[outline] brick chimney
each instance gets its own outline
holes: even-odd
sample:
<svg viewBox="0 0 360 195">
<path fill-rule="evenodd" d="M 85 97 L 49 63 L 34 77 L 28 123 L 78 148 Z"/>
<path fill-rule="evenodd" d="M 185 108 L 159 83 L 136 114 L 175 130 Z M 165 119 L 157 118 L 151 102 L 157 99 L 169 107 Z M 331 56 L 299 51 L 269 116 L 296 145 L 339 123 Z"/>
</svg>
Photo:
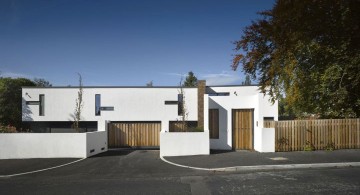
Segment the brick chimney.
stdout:
<svg viewBox="0 0 360 195">
<path fill-rule="evenodd" d="M 198 88 L 198 121 L 198 127 L 204 128 L 204 96 L 206 88 L 206 80 L 198 80 L 197 86 Z"/>
</svg>

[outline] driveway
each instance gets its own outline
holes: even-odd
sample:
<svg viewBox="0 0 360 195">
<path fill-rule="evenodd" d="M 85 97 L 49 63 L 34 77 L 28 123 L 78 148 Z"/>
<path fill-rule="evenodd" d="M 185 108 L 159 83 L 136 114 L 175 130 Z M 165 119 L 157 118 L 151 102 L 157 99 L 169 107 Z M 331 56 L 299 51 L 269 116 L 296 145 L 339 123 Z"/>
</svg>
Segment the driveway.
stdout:
<svg viewBox="0 0 360 195">
<path fill-rule="evenodd" d="M 158 150 L 131 150 L 123 149 L 121 150 L 110 150 L 106 152 L 69 165 L 53 169 L 21 176 L 15 176 L 18 177 L 28 177 L 44 175 L 52 175 L 63 176 L 80 177 L 84 175 L 91 175 L 91 177 L 104 178 L 112 178 L 116 177 L 120 178 L 129 177 L 155 177 L 165 175 L 167 176 L 176 175 L 176 176 L 186 174 L 186 175 L 198 172 L 193 170 L 174 166 L 164 162 L 160 159 Z M 5 160 L 0 160 L 0 175 L 8 175 L 15 174 L 53 167 L 79 160 L 80 159 L 66 159 L 56 158 L 54 159 L 27 159 Z"/>
<path fill-rule="evenodd" d="M 285 194 L 298 192 L 299 194 L 316 193 L 349 194 L 359 194 L 360 168 L 356 167 L 321 169 L 312 169 L 281 171 L 251 172 L 242 173 L 230 172 L 226 173 L 220 172 L 201 171 L 174 166 L 164 162 L 160 159 L 158 150 L 117 150 L 107 152 L 63 167 L 36 173 L 12 177 L 0 178 L 0 194 L 212 194 L 237 194 L 241 193 L 250 194 Z M 39 159 L 31 159 L 29 160 L 0 160 L 0 165 L 4 165 L 14 170 L 21 169 L 27 166 L 35 166 Z M 42 165 L 59 165 L 53 162 L 67 162 L 74 159 L 43 159 Z"/>
<path fill-rule="evenodd" d="M 264 153 L 245 151 L 212 151 L 211 155 L 184 156 L 176 157 L 165 157 L 165 159 L 173 163 L 181 165 L 193 167 L 208 168 L 221 168 L 225 167 L 246 166 L 277 165 L 300 164 L 322 164 L 333 163 L 356 162 L 360 162 L 360 149 L 344 149 L 346 150 L 324 151 L 306 151 L 286 152 Z"/>
</svg>

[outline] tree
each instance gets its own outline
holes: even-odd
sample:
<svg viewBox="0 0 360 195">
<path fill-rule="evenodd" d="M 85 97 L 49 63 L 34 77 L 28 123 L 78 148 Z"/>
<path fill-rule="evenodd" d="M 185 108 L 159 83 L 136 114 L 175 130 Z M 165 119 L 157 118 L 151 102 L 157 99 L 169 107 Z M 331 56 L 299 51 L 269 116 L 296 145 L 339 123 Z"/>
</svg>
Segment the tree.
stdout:
<svg viewBox="0 0 360 195">
<path fill-rule="evenodd" d="M 74 127 L 77 132 L 80 132 L 79 123 L 81 119 L 81 115 L 83 106 L 83 97 L 82 99 L 83 93 L 83 86 L 82 77 L 80 73 L 77 73 L 79 77 L 79 87 L 78 96 L 76 100 L 76 105 L 74 113 L 74 118 L 73 129 Z"/>
<path fill-rule="evenodd" d="M 152 80 L 148 83 L 146 83 L 146 87 L 153 87 L 153 81 Z"/>
<path fill-rule="evenodd" d="M 191 70 L 186 77 L 185 82 L 183 84 L 184 87 L 196 87 L 197 85 L 197 78 Z"/>
<path fill-rule="evenodd" d="M 183 82 L 183 77 L 182 77 L 179 83 L 179 94 L 178 94 L 180 98 L 179 97 L 178 108 L 178 113 L 179 113 L 181 117 L 180 123 L 180 131 L 188 131 L 189 129 L 188 120 L 188 116 L 189 114 L 187 110 L 185 99 L 186 98 L 184 88 L 182 88 L 186 85 Z M 190 76 L 190 71 L 189 74 Z"/>
<path fill-rule="evenodd" d="M 245 78 L 245 80 L 246 81 L 242 82 L 242 85 L 248 86 L 251 85 L 251 80 L 250 75 L 247 74 Z"/>
<path fill-rule="evenodd" d="M 28 79 L 24 78 L 6 78 L 0 77 L 0 124 L 15 126 L 19 130 L 22 126 L 22 86 L 35 86 L 34 82 Z"/>
<path fill-rule="evenodd" d="M 52 87 L 52 84 L 48 81 L 44 79 L 40 78 L 36 78 L 35 77 L 34 82 L 36 85 L 36 86 L 41 87 Z"/>
<path fill-rule="evenodd" d="M 285 102 L 294 112 L 297 117 L 305 113 L 317 114 L 324 118 L 360 117 L 360 69 L 360 35 L 359 31 L 360 11 L 360 1 L 353 0 L 345 1 L 328 0 L 308 1 L 293 0 L 295 1 L 278 0 L 271 10 L 260 13 L 263 18 L 246 27 L 240 40 L 235 42 L 237 54 L 233 58 L 232 67 L 235 71 L 240 64 L 245 73 L 249 74 L 253 80 L 258 80 L 261 92 L 270 94 L 272 101 L 279 99 L 281 95 L 285 95 Z"/>
</svg>

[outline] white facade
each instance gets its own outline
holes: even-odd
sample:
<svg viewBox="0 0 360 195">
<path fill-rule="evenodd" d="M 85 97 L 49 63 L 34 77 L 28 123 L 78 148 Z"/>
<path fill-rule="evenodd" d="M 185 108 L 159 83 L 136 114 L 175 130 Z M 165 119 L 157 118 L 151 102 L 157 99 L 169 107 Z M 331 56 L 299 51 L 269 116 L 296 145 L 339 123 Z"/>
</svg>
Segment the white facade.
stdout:
<svg viewBox="0 0 360 195">
<path fill-rule="evenodd" d="M 180 120 L 177 109 L 177 105 L 165 105 L 164 101 L 178 101 L 179 88 L 172 88 L 83 88 L 83 99 L 84 105 L 81 117 L 81 121 L 98 121 L 102 122 L 106 120 L 115 121 L 161 121 L 162 129 L 168 129 L 168 121 L 173 121 Z M 68 88 L 23 88 L 22 92 L 23 102 L 23 121 L 73 121 L 75 107 L 75 103 L 77 98 L 78 88 Z M 197 121 L 197 88 L 184 88 L 185 102 L 189 114 L 187 119 Z M 101 106 L 110 106 L 114 107 L 114 111 L 101 111 L 101 116 L 95 116 L 95 94 L 101 94 Z M 26 105 L 26 101 L 39 101 L 39 94 L 45 94 L 44 116 L 39 116 L 39 105 Z"/>
<path fill-rule="evenodd" d="M 98 125 L 97 131 L 106 131 L 107 121 L 140 121 L 144 122 L 149 121 L 154 121 L 161 122 L 160 147 L 162 155 L 172 156 L 181 155 L 209 154 L 209 149 L 215 149 L 230 150 L 233 148 L 232 143 L 232 109 L 254 109 L 254 122 L 253 127 L 254 141 L 254 149 L 261 152 L 274 152 L 275 148 L 275 136 L 273 129 L 263 128 L 263 123 L 264 117 L 271 117 L 276 121 L 278 118 L 278 104 L 269 102 L 269 96 L 260 93 L 257 86 L 220 86 L 216 87 L 206 87 L 206 93 L 204 96 L 204 133 L 180 133 L 168 132 L 169 122 L 172 121 L 182 120 L 178 113 L 178 108 L 177 104 L 165 104 L 165 101 L 177 101 L 180 90 L 178 87 L 83 87 L 83 94 L 84 107 L 81 116 L 81 121 L 96 121 Z M 22 89 L 23 105 L 23 121 L 28 122 L 73 121 L 73 116 L 77 94 L 79 89 L 75 87 L 65 87 L 39 88 L 25 87 Z M 198 121 L 198 88 L 184 88 L 185 103 L 188 113 L 187 121 Z M 208 109 L 219 109 L 219 139 L 209 139 L 208 118 Z M 101 94 L 101 107 L 113 107 L 115 110 L 102 110 L 100 116 L 95 115 L 95 94 Z M 34 105 L 28 104 L 25 102 L 39 101 L 39 94 L 44 94 L 44 116 L 39 116 L 39 105 Z M 108 141 L 106 135 L 100 142 Z"/>
<path fill-rule="evenodd" d="M 237 87 L 212 87 L 207 90 L 218 93 L 225 92 L 229 92 L 229 96 L 209 96 L 209 109 L 219 109 L 219 139 L 211 139 L 210 144 L 211 149 L 232 150 L 232 109 L 254 109 L 254 149 L 263 153 L 261 137 L 268 135 L 262 135 L 263 123 L 264 117 L 272 117 L 276 120 L 278 120 L 278 101 L 273 104 L 269 101 L 269 95 L 264 96 L 263 94 L 258 92 L 258 87 L 254 86 L 241 86 Z M 275 151 L 275 146 L 274 148 L 270 151 Z M 275 140 L 275 138 L 268 138 Z"/>
<path fill-rule="evenodd" d="M 55 133 L 51 134 L 45 133 L 5 133 L 0 135 L 0 159 L 12 159 L 35 158 L 85 158 L 102 152 L 107 151 L 106 136 L 106 132 L 92 132 L 88 133 Z"/>
</svg>

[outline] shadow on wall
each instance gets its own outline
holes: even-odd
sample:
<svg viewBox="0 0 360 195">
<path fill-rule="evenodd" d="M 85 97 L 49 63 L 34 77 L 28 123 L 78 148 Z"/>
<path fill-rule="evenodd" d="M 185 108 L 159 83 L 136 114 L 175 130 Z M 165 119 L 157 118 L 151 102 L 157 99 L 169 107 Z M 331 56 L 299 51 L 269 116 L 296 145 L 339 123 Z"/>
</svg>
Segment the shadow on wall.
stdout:
<svg viewBox="0 0 360 195">
<path fill-rule="evenodd" d="M 26 101 L 23 97 L 22 100 L 22 121 L 33 121 L 33 119 L 31 115 L 32 115 L 32 112 L 30 108 L 26 103 Z"/>
<path fill-rule="evenodd" d="M 210 98 L 209 99 L 209 109 L 213 108 L 215 109 L 219 109 L 219 139 L 211 139 L 212 144 L 210 145 L 212 146 L 216 149 L 220 149 L 231 150 L 232 148 L 232 146 L 228 144 L 229 139 L 228 135 L 228 131 L 233 131 L 230 129 L 228 129 L 228 113 L 227 109 L 226 109 Z"/>
</svg>

